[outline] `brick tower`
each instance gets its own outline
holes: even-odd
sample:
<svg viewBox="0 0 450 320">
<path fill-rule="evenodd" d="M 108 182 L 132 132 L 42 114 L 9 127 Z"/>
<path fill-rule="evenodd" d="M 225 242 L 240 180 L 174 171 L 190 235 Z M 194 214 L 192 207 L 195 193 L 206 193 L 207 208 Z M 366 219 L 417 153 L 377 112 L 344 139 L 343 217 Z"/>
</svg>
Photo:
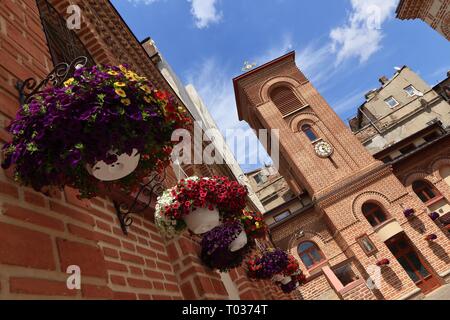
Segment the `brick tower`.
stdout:
<svg viewBox="0 0 450 320">
<path fill-rule="evenodd" d="M 325 258 L 310 266 L 305 264 L 311 285 L 318 286 L 319 278 L 342 299 L 383 299 L 406 298 L 422 292 L 426 293 L 440 285 L 443 281 L 439 275 L 449 267 L 443 264 L 423 236 L 430 233 L 438 234 L 437 245 L 443 248 L 444 253 L 449 251 L 449 241 L 428 217 L 423 203 L 394 176 L 390 167 L 373 158 L 345 125 L 295 64 L 295 53 L 292 52 L 233 79 L 240 121 L 245 119 L 253 129 L 279 129 L 280 172 L 290 184 L 301 193 L 307 193 L 313 200 L 313 209 L 300 212 L 283 225 L 272 231 L 274 239 L 285 239 L 281 243 L 300 259 L 299 245 L 310 239 Z M 390 259 L 389 269 L 383 269 L 379 277 L 372 275 L 376 262 L 383 258 Z M 411 275 L 408 262 L 415 264 L 419 260 L 420 268 L 426 270 L 422 276 Z M 405 219 L 404 209 L 413 209 L 416 213 L 413 220 Z M 369 276 L 379 282 L 373 291 L 367 286 Z M 399 253 L 396 248 L 401 245 L 407 246 L 404 253 Z M 403 255 L 410 255 L 414 261 L 404 262 Z M 308 296 L 308 283 L 301 294 Z M 361 239 L 370 244 L 364 248 L 361 244 Z M 310 298 L 321 296 L 319 292 Z M 372 246 L 372 250 L 364 250 Z"/>
</svg>

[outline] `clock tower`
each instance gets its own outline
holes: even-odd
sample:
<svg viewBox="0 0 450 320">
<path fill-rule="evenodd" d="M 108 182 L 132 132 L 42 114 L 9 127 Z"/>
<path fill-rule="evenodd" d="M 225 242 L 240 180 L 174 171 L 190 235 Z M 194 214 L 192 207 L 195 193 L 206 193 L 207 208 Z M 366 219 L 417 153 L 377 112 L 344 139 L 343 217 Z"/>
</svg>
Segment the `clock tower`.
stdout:
<svg viewBox="0 0 450 320">
<path fill-rule="evenodd" d="M 297 185 L 303 186 L 313 198 L 317 198 L 333 190 L 334 187 L 346 180 L 365 173 L 383 165 L 372 157 L 303 74 L 295 65 L 295 52 L 291 52 L 277 59 L 234 79 L 234 84 L 237 101 L 239 118 L 248 122 L 253 129 L 278 129 L 280 145 L 280 172 L 291 177 Z"/>
</svg>

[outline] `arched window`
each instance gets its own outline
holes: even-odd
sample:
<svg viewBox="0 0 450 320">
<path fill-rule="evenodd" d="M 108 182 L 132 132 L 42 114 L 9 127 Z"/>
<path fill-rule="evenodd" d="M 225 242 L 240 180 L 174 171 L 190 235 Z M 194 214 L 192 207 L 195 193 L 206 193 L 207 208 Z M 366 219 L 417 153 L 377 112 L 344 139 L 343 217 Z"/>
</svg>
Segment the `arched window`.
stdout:
<svg viewBox="0 0 450 320">
<path fill-rule="evenodd" d="M 305 125 L 302 125 L 301 129 L 309 139 L 311 141 L 316 141 L 318 138 L 311 126 L 312 125 L 307 124 L 303 124 Z"/>
<path fill-rule="evenodd" d="M 270 98 L 280 111 L 283 116 L 285 116 L 291 113 L 305 105 L 305 103 L 299 100 L 290 87 L 284 86 L 280 86 L 273 89 L 270 94 Z"/>
<path fill-rule="evenodd" d="M 373 228 L 374 227 L 378 225 L 387 220 L 387 219 L 386 215 L 383 209 L 378 205 L 374 203 L 365 203 L 362 207 L 362 211 L 364 215 Z"/>
<path fill-rule="evenodd" d="M 304 242 L 303 242 L 298 245 L 298 253 L 301 259 L 305 266 L 309 269 L 319 264 L 325 260 L 325 257 L 316 244 L 312 242 L 308 241 Z"/>
<path fill-rule="evenodd" d="M 428 202 L 428 201 L 433 199 L 440 195 L 428 182 L 422 180 L 418 180 L 418 181 L 413 182 L 412 186 L 413 190 L 416 194 L 421 200 L 423 202 Z"/>
</svg>

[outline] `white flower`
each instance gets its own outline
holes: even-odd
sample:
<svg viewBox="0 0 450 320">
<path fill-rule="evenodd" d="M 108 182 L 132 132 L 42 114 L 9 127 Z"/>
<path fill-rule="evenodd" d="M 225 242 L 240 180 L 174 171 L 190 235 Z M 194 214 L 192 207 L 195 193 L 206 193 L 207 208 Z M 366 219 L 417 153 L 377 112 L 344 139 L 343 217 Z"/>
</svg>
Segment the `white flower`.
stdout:
<svg viewBox="0 0 450 320">
<path fill-rule="evenodd" d="M 160 232 L 167 237 L 171 238 L 181 233 L 183 230 L 176 231 L 177 221 L 168 217 L 164 213 L 165 210 L 164 207 L 172 205 L 175 199 L 172 195 L 173 190 L 178 193 L 176 187 L 173 188 L 165 190 L 162 195 L 158 197 L 155 207 L 155 223 Z M 201 179 L 196 176 L 185 178 L 184 181 L 198 181 Z"/>
</svg>

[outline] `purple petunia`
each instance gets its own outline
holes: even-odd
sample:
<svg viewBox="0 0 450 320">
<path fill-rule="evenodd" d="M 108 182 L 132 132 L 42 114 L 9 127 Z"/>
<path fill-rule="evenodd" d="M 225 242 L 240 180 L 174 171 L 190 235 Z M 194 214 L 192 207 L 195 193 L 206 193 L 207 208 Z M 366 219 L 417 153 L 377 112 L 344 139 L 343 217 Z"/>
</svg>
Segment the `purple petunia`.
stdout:
<svg viewBox="0 0 450 320">
<path fill-rule="evenodd" d="M 125 152 L 130 153 L 134 148 L 143 156 L 136 171 L 114 184 L 124 188 L 130 187 L 158 165 L 168 163 L 170 153 L 166 152 L 166 148 L 172 148 L 171 135 L 174 130 L 185 125 L 182 121 L 183 113 L 178 111 L 177 106 L 171 105 L 174 111 L 169 118 L 162 106 L 171 104 L 171 99 L 160 100 L 155 89 L 143 91 L 142 87 L 154 88 L 147 79 L 140 77 L 124 67 L 101 66 L 77 68 L 72 77 L 60 87 L 49 87 L 34 96 L 28 104 L 22 105 L 8 129 L 13 137 L 12 141 L 4 145 L 5 157 L 2 167 L 6 169 L 15 164 L 16 177 L 22 184 L 32 186 L 38 190 L 45 186 L 71 186 L 79 189 L 82 197 L 94 197 L 101 183 L 90 176 L 85 167 L 100 161 L 110 163 L 114 160 L 108 151 L 116 150 L 119 154 Z"/>
<path fill-rule="evenodd" d="M 236 239 L 243 229 L 241 224 L 237 221 L 232 222 L 228 222 L 216 227 L 204 235 L 201 241 L 201 258 L 204 264 L 213 269 L 217 269 L 223 272 L 241 265 L 245 254 L 251 246 L 250 242 L 243 248 L 232 253 L 229 249 L 230 244 Z"/>
</svg>

